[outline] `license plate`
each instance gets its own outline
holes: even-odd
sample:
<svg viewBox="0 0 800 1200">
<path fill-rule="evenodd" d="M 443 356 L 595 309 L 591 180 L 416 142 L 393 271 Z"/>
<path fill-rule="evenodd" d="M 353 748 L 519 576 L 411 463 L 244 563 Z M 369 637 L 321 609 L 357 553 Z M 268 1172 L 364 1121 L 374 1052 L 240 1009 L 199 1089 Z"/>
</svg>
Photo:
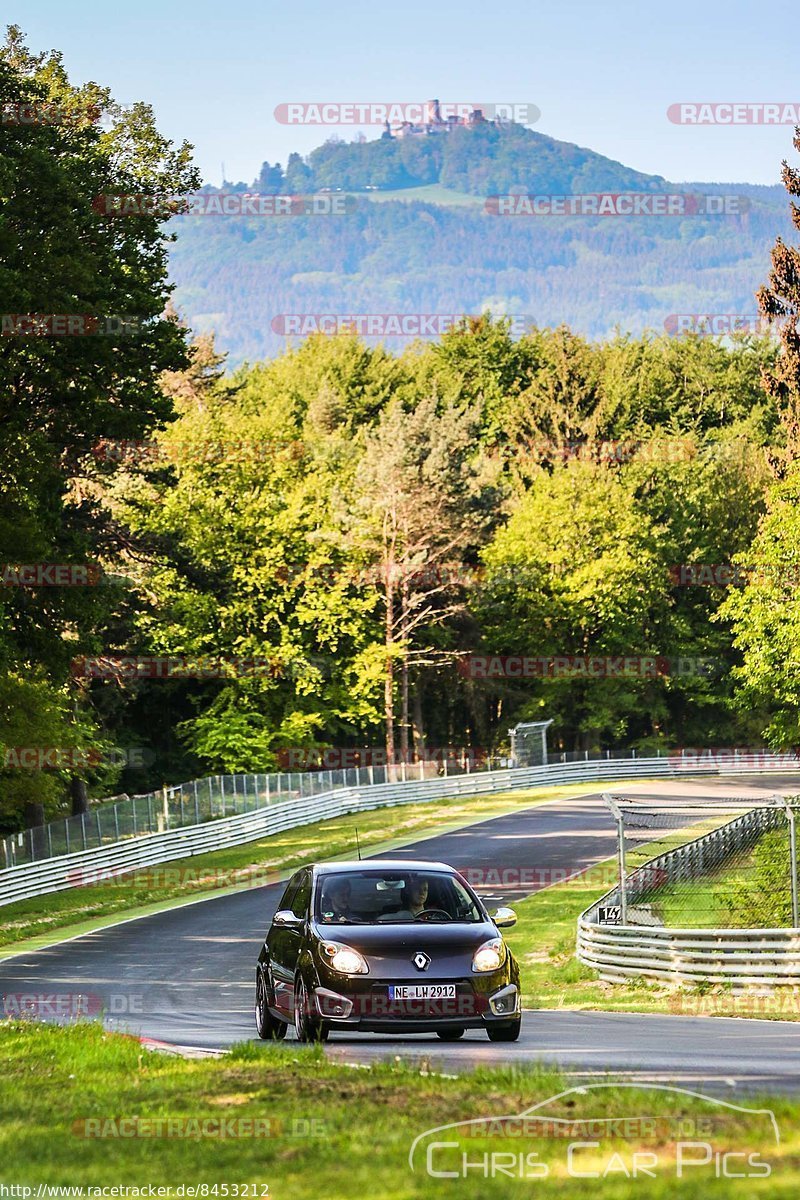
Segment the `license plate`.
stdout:
<svg viewBox="0 0 800 1200">
<path fill-rule="evenodd" d="M 395 985 L 389 987 L 389 999 L 394 1000 L 432 1000 L 456 998 L 456 987 L 454 983 L 444 985 Z"/>
</svg>

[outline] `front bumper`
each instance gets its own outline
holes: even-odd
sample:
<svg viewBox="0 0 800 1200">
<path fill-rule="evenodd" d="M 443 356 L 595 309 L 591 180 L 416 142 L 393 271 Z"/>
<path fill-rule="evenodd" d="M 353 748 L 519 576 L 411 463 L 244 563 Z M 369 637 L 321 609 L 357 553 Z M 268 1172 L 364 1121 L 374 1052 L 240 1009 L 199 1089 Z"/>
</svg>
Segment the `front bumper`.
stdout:
<svg viewBox="0 0 800 1200">
<path fill-rule="evenodd" d="M 514 1019 L 520 1013 L 520 993 L 516 982 L 509 982 L 504 972 L 497 972 L 498 978 L 485 979 L 425 980 L 431 984 L 455 984 L 456 996 L 434 1000 L 394 1000 L 389 997 L 389 982 L 360 979 L 355 987 L 349 979 L 346 991 L 326 986 L 317 986 L 310 992 L 315 1016 L 322 1019 L 333 1029 L 348 1029 L 369 1032 L 432 1032 L 454 1028 L 481 1029 L 492 1023 Z"/>
</svg>

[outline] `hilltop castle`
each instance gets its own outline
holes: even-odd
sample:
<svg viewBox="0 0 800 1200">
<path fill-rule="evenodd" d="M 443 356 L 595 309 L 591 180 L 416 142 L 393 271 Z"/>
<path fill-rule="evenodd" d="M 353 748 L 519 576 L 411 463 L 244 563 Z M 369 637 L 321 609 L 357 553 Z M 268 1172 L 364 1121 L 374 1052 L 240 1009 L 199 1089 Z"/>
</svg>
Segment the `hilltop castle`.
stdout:
<svg viewBox="0 0 800 1200">
<path fill-rule="evenodd" d="M 472 128 L 484 124 L 499 124 L 499 121 L 487 121 L 481 109 L 475 108 L 464 114 L 450 114 L 443 117 L 439 100 L 435 99 L 426 102 L 423 122 L 417 123 L 406 121 L 390 123 L 387 119 L 382 137 L 386 139 L 401 138 L 413 136 L 427 136 L 433 134 L 448 133 L 455 128 L 463 127 Z M 447 107 L 464 108 L 467 106 L 448 106 Z"/>
</svg>

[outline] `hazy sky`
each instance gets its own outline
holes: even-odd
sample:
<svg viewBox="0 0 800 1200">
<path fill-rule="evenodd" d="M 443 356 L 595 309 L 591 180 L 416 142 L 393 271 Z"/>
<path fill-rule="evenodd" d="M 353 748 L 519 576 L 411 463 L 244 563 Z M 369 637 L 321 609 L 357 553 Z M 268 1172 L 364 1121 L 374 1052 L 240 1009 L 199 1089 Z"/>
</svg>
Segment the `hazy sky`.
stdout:
<svg viewBox="0 0 800 1200">
<path fill-rule="evenodd" d="M 272 115 L 277 104 L 300 101 L 422 101 L 435 96 L 444 101 L 533 103 L 541 110 L 538 131 L 586 146 L 638 169 L 666 176 L 669 180 L 777 182 L 781 158 L 791 156 L 791 125 L 683 126 L 668 121 L 667 106 L 681 101 L 800 103 L 797 75 L 798 10 L 789 0 L 758 3 L 754 0 L 678 0 L 657 4 L 647 0 L 515 0 L 479 3 L 475 0 L 408 0 L 394 5 L 371 0 L 298 0 L 294 3 L 146 0 L 112 6 L 92 0 L 9 0 L 4 21 L 21 25 L 32 49 L 60 48 L 75 82 L 94 79 L 110 86 L 121 104 L 144 98 L 153 104 L 161 130 L 174 140 L 190 139 L 205 180 L 219 184 L 223 161 L 228 179 L 252 181 L 264 160 L 285 162 L 290 150 L 306 153 L 334 132 L 350 140 L 356 128 L 326 129 L 280 125 Z"/>
</svg>

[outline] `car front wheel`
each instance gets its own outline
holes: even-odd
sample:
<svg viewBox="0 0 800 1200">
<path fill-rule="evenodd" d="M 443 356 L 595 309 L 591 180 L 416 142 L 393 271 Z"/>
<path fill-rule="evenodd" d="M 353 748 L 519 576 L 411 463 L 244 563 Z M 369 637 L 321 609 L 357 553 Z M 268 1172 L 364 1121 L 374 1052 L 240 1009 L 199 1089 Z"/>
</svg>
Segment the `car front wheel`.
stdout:
<svg viewBox="0 0 800 1200">
<path fill-rule="evenodd" d="M 266 988 L 262 972 L 258 970 L 256 980 L 255 1020 L 258 1037 L 263 1040 L 280 1040 L 284 1038 L 287 1031 L 287 1023 L 276 1019 L 269 1010 Z"/>
<path fill-rule="evenodd" d="M 463 1037 L 465 1033 L 465 1028 L 460 1027 L 458 1028 L 447 1029 L 437 1031 L 437 1036 L 444 1041 L 454 1041 Z"/>
<path fill-rule="evenodd" d="M 500 1022 L 487 1026 L 487 1034 L 490 1041 L 497 1042 L 513 1042 L 518 1040 L 521 1030 L 521 1018 L 517 1018 L 516 1020 L 507 1022 Z"/>
<path fill-rule="evenodd" d="M 295 981 L 294 996 L 295 1029 L 297 1038 L 300 1042 L 321 1042 L 327 1040 L 329 1030 L 326 1023 L 312 1015 L 310 997 L 302 976 L 298 974 Z"/>
</svg>

